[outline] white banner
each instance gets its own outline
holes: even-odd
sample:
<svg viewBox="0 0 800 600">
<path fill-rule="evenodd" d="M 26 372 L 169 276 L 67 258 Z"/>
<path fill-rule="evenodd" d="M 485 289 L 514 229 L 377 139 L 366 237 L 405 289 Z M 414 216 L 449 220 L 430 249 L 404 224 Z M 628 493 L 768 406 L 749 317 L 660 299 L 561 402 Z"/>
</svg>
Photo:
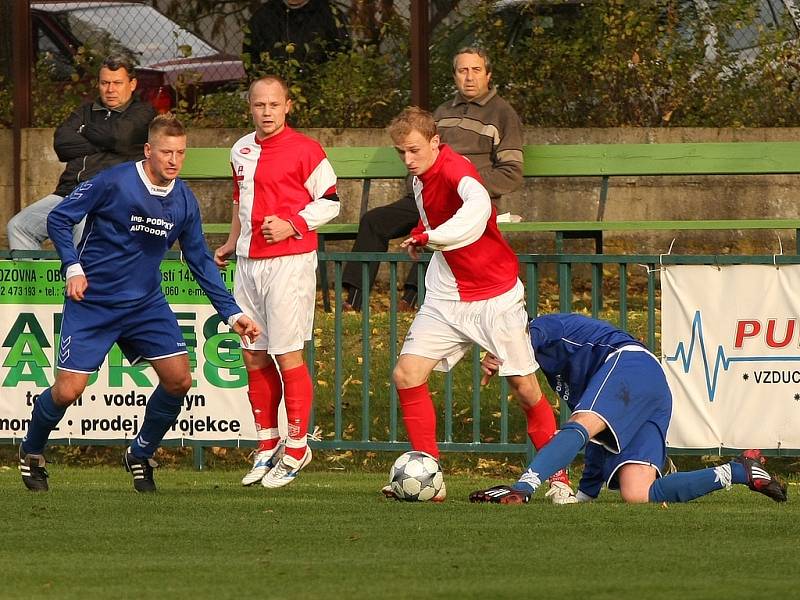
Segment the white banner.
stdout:
<svg viewBox="0 0 800 600">
<path fill-rule="evenodd" d="M 662 268 L 662 349 L 663 363 L 674 398 L 672 421 L 668 434 L 668 445 L 673 448 L 739 448 L 800 449 L 800 266 L 737 265 L 733 266 L 670 266 Z"/>
<path fill-rule="evenodd" d="M 222 323 L 193 280 L 186 266 L 176 261 L 167 261 L 162 268 L 164 280 L 163 287 L 183 331 L 190 357 L 193 385 L 184 399 L 184 406 L 177 423 L 166 435 L 167 440 L 203 441 L 230 440 L 253 441 L 256 435 L 247 394 L 247 374 L 242 362 L 238 336 Z M 60 328 L 63 291 L 58 262 L 44 261 L 22 262 L 0 261 L 0 439 L 19 439 L 25 435 L 32 408 L 38 394 L 53 383 Z M 148 364 L 131 367 L 115 345 L 98 372 L 92 375 L 81 399 L 69 409 L 51 439 L 77 441 L 132 439 L 140 428 L 147 400 L 158 382 L 155 372 Z M 230 270 L 223 274 L 228 286 L 233 277 Z M 281 426 L 285 431 L 285 416 Z"/>
</svg>

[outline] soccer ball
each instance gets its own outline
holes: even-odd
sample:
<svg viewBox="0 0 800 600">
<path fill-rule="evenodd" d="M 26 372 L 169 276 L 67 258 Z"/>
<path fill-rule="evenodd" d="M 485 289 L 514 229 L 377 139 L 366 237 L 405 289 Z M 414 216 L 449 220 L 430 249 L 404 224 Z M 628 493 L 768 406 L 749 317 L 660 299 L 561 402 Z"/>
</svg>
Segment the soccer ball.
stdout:
<svg viewBox="0 0 800 600">
<path fill-rule="evenodd" d="M 390 471 L 390 485 L 397 498 L 406 501 L 427 501 L 432 499 L 441 489 L 443 485 L 443 475 L 440 469 L 439 462 L 432 456 L 422 451 L 409 451 L 397 458 Z"/>
</svg>

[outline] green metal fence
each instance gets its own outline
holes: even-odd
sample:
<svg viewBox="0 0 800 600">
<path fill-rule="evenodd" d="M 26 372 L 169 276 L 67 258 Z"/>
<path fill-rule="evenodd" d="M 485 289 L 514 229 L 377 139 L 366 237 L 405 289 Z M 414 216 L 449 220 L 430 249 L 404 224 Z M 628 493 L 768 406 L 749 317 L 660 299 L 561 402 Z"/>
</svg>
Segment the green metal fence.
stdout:
<svg viewBox="0 0 800 600">
<path fill-rule="evenodd" d="M 319 256 L 321 267 L 330 270 L 334 299 L 332 312 L 317 311 L 313 342 L 307 346 L 307 357 L 315 387 L 315 403 L 311 423 L 320 427 L 321 439 L 310 443 L 314 448 L 374 451 L 402 451 L 408 448 L 400 417 L 397 394 L 390 380 L 404 334 L 413 316 L 396 312 L 399 296 L 395 285 L 364 299 L 360 313 L 342 313 L 342 269 L 345 262 L 354 260 L 362 264 L 362 280 L 366 282 L 369 262 L 378 261 L 386 264 L 388 281 L 395 282 L 410 260 L 405 254 L 323 252 Z M 800 256 L 660 255 L 595 255 L 554 254 L 550 255 L 520 255 L 521 275 L 526 287 L 526 301 L 529 314 L 577 311 L 607 320 L 640 338 L 659 356 L 660 296 L 659 265 L 719 265 L 742 264 L 787 265 L 800 263 Z M 479 353 L 477 347 L 450 374 L 433 376 L 430 383 L 439 418 L 438 437 L 442 451 L 531 454 L 522 414 L 510 401 L 507 383 L 499 378 L 483 389 L 480 385 Z M 195 465 L 203 467 L 203 445 L 238 446 L 241 440 L 227 440 L 204 444 L 192 441 L 168 443 L 195 447 Z M 718 453 L 721 449 L 716 448 L 678 452 L 688 454 Z M 420 299 L 424 298 L 424 272 L 419 269 Z M 121 440 L 99 440 L 98 444 L 122 444 Z M 765 451 L 769 454 L 796 454 L 792 451 Z M 562 422 L 569 415 L 563 410 L 559 411 Z M 372 309 L 380 301 L 382 310 Z"/>
</svg>

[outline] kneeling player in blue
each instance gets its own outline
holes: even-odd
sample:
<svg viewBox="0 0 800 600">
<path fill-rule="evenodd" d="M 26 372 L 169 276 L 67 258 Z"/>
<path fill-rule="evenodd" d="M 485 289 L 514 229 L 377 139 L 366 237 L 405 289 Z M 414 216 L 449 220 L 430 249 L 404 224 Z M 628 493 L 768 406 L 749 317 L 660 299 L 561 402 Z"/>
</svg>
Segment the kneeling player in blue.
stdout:
<svg viewBox="0 0 800 600">
<path fill-rule="evenodd" d="M 205 242 L 196 198 L 178 176 L 186 153 L 186 133 L 181 123 L 172 115 L 160 115 L 150 123 L 144 161 L 124 163 L 109 169 L 79 186 L 49 214 L 47 230 L 61 258 L 66 285 L 56 377 L 53 386 L 41 393 L 34 405 L 27 435 L 20 446 L 20 469 L 25 487 L 37 492 L 49 489 L 43 453 L 48 439 L 70 406 L 82 395 L 91 374 L 98 369 L 115 341 L 132 364 L 144 359 L 150 362 L 160 382 L 149 399 L 141 429 L 124 453 L 123 464 L 131 474 L 137 492 L 153 492 L 156 488 L 153 478 L 153 454 L 178 417 L 192 381 L 186 345 L 176 319 L 161 289 L 160 265 L 167 251 L 177 240 L 191 272 L 221 317 L 240 335 L 254 341 L 261 333 L 254 321 L 244 315 L 224 285 Z M 86 227 L 77 248 L 73 245 L 72 227 L 86 216 Z"/>
<path fill-rule="evenodd" d="M 661 469 L 666 459 L 666 435 L 672 412 L 672 397 L 660 363 L 639 340 L 605 322 L 574 314 L 550 314 L 534 318 L 528 326 L 536 360 L 553 389 L 572 411 L 570 419 L 545 447 L 541 449 L 516 483 L 472 492 L 469 501 L 508 504 L 526 504 L 544 480 L 555 472 L 570 465 L 581 450 L 585 449 L 585 467 L 577 495 L 579 501 L 589 501 L 597 497 L 604 483 L 611 489 L 619 490 L 623 501 L 631 503 L 662 502 L 686 502 L 734 484 L 742 484 L 778 502 L 786 501 L 786 487 L 764 470 L 763 459 L 758 450 L 749 450 L 730 462 L 717 467 L 662 476 Z M 499 369 L 498 359 L 488 354 L 482 363 L 484 382 Z"/>
</svg>

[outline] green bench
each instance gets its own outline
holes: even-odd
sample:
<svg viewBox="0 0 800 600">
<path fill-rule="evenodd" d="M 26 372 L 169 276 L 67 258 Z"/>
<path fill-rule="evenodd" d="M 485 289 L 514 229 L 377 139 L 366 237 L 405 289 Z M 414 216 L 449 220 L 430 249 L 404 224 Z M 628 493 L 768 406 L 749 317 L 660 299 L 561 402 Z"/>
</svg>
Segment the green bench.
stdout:
<svg viewBox="0 0 800 600">
<path fill-rule="evenodd" d="M 597 177 L 601 179 L 596 221 L 538 222 L 504 223 L 499 226 L 503 232 L 551 232 L 555 234 L 556 253 L 562 253 L 564 239 L 594 239 L 596 253 L 603 253 L 603 237 L 606 232 L 644 231 L 757 230 L 793 229 L 796 233 L 796 252 L 800 255 L 800 219 L 685 220 L 677 221 L 603 221 L 611 179 L 617 177 L 715 175 L 753 175 L 800 174 L 800 142 L 734 142 L 728 143 L 602 144 L 572 145 L 529 145 L 524 147 L 524 177 Z M 392 147 L 327 147 L 326 152 L 339 179 L 363 180 L 360 202 L 360 215 L 364 214 L 369 207 L 370 183 L 376 179 L 402 179 L 407 171 Z M 231 177 L 228 148 L 189 148 L 181 175 L 185 179 L 225 179 Z M 324 251 L 326 240 L 355 239 L 358 223 L 333 223 L 318 228 L 319 249 Z M 224 233 L 228 231 L 229 223 L 204 225 L 206 233 Z M 327 275 L 324 267 L 321 271 L 321 285 L 327 290 Z"/>
<path fill-rule="evenodd" d="M 504 225 L 506 231 L 556 231 L 562 240 L 572 237 L 593 237 L 604 231 L 734 229 L 776 229 L 774 220 L 751 219 L 731 221 L 631 221 L 613 222 L 603 221 L 611 177 L 800 174 L 800 142 L 733 142 L 727 143 L 605 144 L 569 145 L 529 145 L 524 147 L 524 177 L 596 177 L 601 178 L 596 221 L 542 223 L 527 222 Z M 406 171 L 395 150 L 389 147 L 327 147 L 326 151 L 339 179 L 362 180 L 360 215 L 364 214 L 369 207 L 370 183 L 376 179 L 403 179 Z M 229 148 L 189 148 L 181 175 L 185 179 L 226 179 L 230 177 Z M 358 224 L 328 224 L 318 231 L 330 239 L 353 239 Z M 206 231 L 221 232 L 226 225 L 208 224 Z M 794 229 L 789 220 L 783 228 Z"/>
</svg>

